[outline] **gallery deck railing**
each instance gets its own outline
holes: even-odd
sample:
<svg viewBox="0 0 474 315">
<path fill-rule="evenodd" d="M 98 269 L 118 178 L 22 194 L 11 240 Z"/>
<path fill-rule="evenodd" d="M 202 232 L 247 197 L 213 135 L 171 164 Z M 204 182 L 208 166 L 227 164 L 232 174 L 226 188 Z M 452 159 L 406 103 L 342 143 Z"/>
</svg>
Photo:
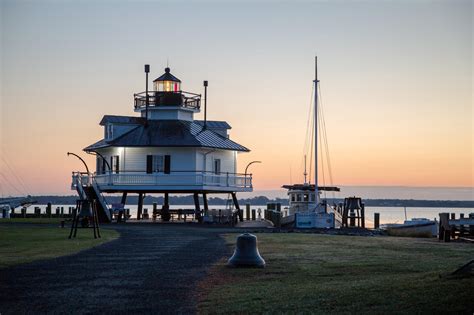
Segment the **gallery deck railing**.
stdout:
<svg viewBox="0 0 474 315">
<path fill-rule="evenodd" d="M 108 172 L 104 174 L 91 174 L 89 175 L 76 172 L 73 173 L 73 183 L 78 182 L 78 177 L 81 177 L 80 182 L 84 184 L 93 181 L 100 186 L 179 186 L 208 186 L 246 188 L 252 188 L 252 174 L 224 173 L 217 174 L 212 172 L 181 171 L 168 174 L 157 172 L 153 173 L 126 171 L 122 171 L 118 173 L 112 172 Z"/>
<path fill-rule="evenodd" d="M 148 101 L 150 107 L 169 106 L 179 106 L 191 109 L 199 109 L 201 101 L 201 95 L 189 92 L 182 91 L 172 92 L 156 92 L 148 92 Z M 146 92 L 142 92 L 140 93 L 134 94 L 134 105 L 135 109 L 140 109 L 146 107 Z"/>
</svg>

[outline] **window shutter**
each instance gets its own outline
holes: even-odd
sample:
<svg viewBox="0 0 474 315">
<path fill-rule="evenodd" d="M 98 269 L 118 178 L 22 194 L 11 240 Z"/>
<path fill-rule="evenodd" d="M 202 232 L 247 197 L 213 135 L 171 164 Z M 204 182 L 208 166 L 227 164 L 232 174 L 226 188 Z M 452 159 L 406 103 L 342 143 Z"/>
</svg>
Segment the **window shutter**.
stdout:
<svg viewBox="0 0 474 315">
<path fill-rule="evenodd" d="M 164 168 L 164 173 L 166 174 L 170 174 L 170 167 L 171 169 L 170 160 L 170 155 L 165 155 Z"/>
<path fill-rule="evenodd" d="M 146 162 L 146 171 L 149 175 L 150 174 L 153 172 L 153 156 L 151 155 L 147 155 Z"/>
</svg>

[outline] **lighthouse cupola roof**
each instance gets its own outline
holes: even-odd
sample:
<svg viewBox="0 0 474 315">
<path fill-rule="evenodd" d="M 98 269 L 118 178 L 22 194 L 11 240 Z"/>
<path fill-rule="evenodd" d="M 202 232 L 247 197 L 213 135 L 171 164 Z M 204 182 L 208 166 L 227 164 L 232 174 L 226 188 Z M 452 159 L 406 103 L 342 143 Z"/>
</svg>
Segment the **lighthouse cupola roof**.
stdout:
<svg viewBox="0 0 474 315">
<path fill-rule="evenodd" d="M 180 80 L 170 73 L 170 69 L 171 68 L 167 67 L 165 69 L 165 73 L 153 81 L 154 86 L 154 90 L 157 92 L 178 92 L 181 90 L 180 83 L 181 85 L 181 80 Z"/>
<path fill-rule="evenodd" d="M 180 80 L 170 73 L 170 68 L 168 67 L 165 68 L 165 73 L 153 81 L 153 82 L 162 81 L 171 81 L 181 83 L 181 80 Z"/>
</svg>

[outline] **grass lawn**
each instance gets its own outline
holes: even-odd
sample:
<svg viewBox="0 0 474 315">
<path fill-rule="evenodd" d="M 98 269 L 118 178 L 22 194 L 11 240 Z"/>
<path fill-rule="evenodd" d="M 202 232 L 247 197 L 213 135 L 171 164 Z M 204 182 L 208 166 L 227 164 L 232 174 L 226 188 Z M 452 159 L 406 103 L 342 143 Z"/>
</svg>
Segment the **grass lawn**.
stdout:
<svg viewBox="0 0 474 315">
<path fill-rule="evenodd" d="M 434 239 L 423 239 L 388 237 L 358 237 L 292 233 L 290 234 L 257 234 L 260 253 L 268 265 L 263 269 L 233 269 L 225 266 L 227 260 L 222 260 L 211 269 L 211 274 L 200 284 L 199 313 L 372 313 L 382 314 L 391 313 L 461 313 L 472 314 L 474 310 L 474 277 L 458 279 L 444 277 L 440 278 L 439 274 L 447 274 L 474 258 L 474 244 L 440 243 Z M 237 234 L 230 234 L 225 236 L 230 246 L 234 247 Z"/>
<path fill-rule="evenodd" d="M 8 219 L 0 219 L 0 224 L 17 223 L 26 223 L 47 224 L 57 224 L 59 225 L 62 220 L 68 221 L 67 220 L 71 221 L 69 220 L 71 219 L 59 218 L 10 218 Z"/>
<path fill-rule="evenodd" d="M 106 229 L 101 229 L 101 239 L 94 239 L 92 229 L 88 230 L 78 229 L 77 238 L 68 240 L 69 228 L 62 228 L 46 226 L 12 225 L 6 224 L 0 226 L 0 268 L 4 268 L 13 265 L 49 258 L 72 254 L 114 239 L 118 238 L 119 233 L 114 230 Z"/>
</svg>

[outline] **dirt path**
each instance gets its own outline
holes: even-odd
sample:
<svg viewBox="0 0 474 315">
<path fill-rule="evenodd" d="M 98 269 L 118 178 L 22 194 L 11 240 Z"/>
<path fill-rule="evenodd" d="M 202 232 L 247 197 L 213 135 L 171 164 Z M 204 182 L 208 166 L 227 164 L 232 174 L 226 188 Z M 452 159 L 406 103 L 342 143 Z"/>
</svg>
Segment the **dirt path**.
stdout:
<svg viewBox="0 0 474 315">
<path fill-rule="evenodd" d="M 128 225 L 116 227 L 122 235 L 119 239 L 75 255 L 17 266 L 0 270 L 0 314 L 36 313 L 40 312 L 59 313 L 196 313 L 195 290 L 197 282 L 204 277 L 208 267 L 223 256 L 228 254 L 228 250 L 216 230 L 182 225 Z"/>
</svg>

